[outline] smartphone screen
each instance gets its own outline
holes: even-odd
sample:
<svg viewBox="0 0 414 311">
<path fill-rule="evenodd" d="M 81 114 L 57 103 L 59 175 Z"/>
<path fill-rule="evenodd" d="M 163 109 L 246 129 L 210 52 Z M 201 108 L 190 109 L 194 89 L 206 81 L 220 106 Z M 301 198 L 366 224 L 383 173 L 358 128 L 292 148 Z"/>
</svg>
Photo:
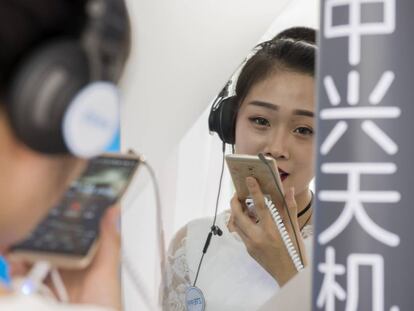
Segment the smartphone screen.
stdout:
<svg viewBox="0 0 414 311">
<path fill-rule="evenodd" d="M 59 204 L 50 211 L 48 215 L 27 239 L 12 249 L 72 255 L 83 256 L 87 254 L 89 249 L 98 235 L 101 217 L 107 208 L 116 203 L 124 192 L 140 161 L 136 158 L 101 156 L 91 160 L 82 175 L 72 183 Z"/>
</svg>

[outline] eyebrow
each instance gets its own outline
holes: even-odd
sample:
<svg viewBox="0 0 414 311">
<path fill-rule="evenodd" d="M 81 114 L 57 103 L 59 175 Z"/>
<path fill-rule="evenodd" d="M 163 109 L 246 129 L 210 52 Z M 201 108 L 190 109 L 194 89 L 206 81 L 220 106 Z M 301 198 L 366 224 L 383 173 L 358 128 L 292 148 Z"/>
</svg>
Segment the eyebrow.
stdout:
<svg viewBox="0 0 414 311">
<path fill-rule="evenodd" d="M 297 109 L 293 111 L 294 116 L 295 115 L 311 117 L 313 118 L 314 117 L 314 113 L 313 112 L 308 110 Z"/>
<path fill-rule="evenodd" d="M 279 106 L 277 105 L 266 102 L 258 101 L 253 101 L 248 104 L 251 105 L 252 105 L 266 108 L 272 110 L 276 111 L 279 110 Z"/>
<path fill-rule="evenodd" d="M 248 104 L 261 107 L 269 109 L 274 111 L 278 111 L 279 110 L 279 106 L 271 103 L 260 101 L 253 101 Z M 300 109 L 296 109 L 292 111 L 294 115 L 310 117 L 314 118 L 314 114 L 312 111 Z"/>
</svg>

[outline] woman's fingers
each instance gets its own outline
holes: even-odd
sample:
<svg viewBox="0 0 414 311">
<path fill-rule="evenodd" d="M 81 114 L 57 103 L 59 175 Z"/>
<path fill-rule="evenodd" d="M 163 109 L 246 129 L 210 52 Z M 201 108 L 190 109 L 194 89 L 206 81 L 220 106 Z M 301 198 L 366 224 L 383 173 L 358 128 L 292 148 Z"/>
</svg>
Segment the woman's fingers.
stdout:
<svg viewBox="0 0 414 311">
<path fill-rule="evenodd" d="M 120 262 L 120 249 L 121 245 L 120 234 L 120 206 L 114 206 L 107 210 L 104 216 L 101 220 L 100 227 L 100 244 L 96 255 L 94 264 L 117 269 Z"/>
<path fill-rule="evenodd" d="M 9 272 L 12 277 L 22 277 L 26 275 L 30 270 L 32 265 L 27 262 L 25 262 L 21 260 L 15 259 L 7 255 L 5 256 L 9 266 Z"/>
<path fill-rule="evenodd" d="M 246 184 L 250 193 L 251 196 L 254 202 L 254 206 L 256 214 L 257 214 L 258 220 L 262 222 L 269 217 L 269 212 L 265 204 L 264 197 L 263 193 L 256 179 L 252 177 L 247 177 L 246 180 Z"/>
<path fill-rule="evenodd" d="M 287 191 L 286 198 L 286 202 L 289 212 L 293 213 L 293 215 L 296 215 L 297 213 L 297 204 L 295 198 L 295 192 L 294 187 L 292 187 Z"/>
<path fill-rule="evenodd" d="M 238 199 L 237 195 L 234 195 L 231 201 L 231 218 L 233 223 L 239 230 L 243 232 L 244 235 L 248 237 L 254 235 L 255 233 L 255 224 L 243 211 L 242 205 L 240 201 Z"/>
<path fill-rule="evenodd" d="M 289 188 L 285 196 L 286 203 L 287 205 L 287 211 L 285 212 L 288 212 L 293 223 L 292 225 L 296 228 L 291 228 L 294 230 L 299 231 L 299 225 L 297 215 L 298 211 L 297 204 L 295 198 L 295 191 L 293 187 L 292 187 L 290 188 Z"/>
</svg>

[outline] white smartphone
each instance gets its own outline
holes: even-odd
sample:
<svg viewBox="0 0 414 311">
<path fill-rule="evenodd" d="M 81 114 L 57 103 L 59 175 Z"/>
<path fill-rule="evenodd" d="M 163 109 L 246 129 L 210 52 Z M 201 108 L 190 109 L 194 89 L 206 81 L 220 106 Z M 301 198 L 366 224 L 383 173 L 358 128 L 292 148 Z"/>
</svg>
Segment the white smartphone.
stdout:
<svg viewBox="0 0 414 311">
<path fill-rule="evenodd" d="M 273 201 L 279 202 L 283 202 L 283 196 L 284 196 L 282 183 L 278 172 L 276 160 L 269 157 L 264 157 L 264 158 L 268 165 L 267 165 L 257 156 L 241 154 L 231 154 L 226 156 L 226 162 L 228 167 L 238 196 L 241 201 L 245 201 L 250 195 L 246 183 L 246 178 L 250 176 L 254 177 L 258 182 L 264 195 L 271 196 Z M 276 178 L 277 185 L 274 183 Z"/>
<path fill-rule="evenodd" d="M 71 185 L 64 195 L 60 203 L 50 211 L 48 215 L 39 225 L 26 240 L 13 247 L 11 256 L 30 262 L 41 260 L 49 261 L 54 266 L 65 268 L 78 269 L 86 267 L 91 261 L 96 250 L 99 237 L 99 226 L 101 218 L 107 208 L 119 201 L 133 177 L 141 161 L 140 157 L 135 155 L 106 154 L 90 160 L 87 167 L 81 176 L 75 181 Z"/>
</svg>

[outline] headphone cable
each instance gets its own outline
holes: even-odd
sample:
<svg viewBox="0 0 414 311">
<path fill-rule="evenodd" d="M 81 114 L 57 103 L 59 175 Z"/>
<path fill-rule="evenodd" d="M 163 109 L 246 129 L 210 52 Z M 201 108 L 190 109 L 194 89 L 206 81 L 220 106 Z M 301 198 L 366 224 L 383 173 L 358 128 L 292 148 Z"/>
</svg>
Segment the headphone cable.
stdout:
<svg viewBox="0 0 414 311">
<path fill-rule="evenodd" d="M 194 282 L 193 283 L 193 287 L 195 287 L 203 260 L 206 253 L 210 244 L 213 234 L 216 235 L 221 236 L 223 233 L 221 229 L 216 225 L 218 209 L 219 200 L 221 191 L 221 188 L 224 170 L 225 152 L 225 144 L 223 141 L 222 150 L 222 161 L 221 172 L 220 176 L 218 192 L 216 201 L 215 212 L 213 221 L 212 225 L 208 234 L 202 251 L 202 255 L 199 262 Z"/>
</svg>

